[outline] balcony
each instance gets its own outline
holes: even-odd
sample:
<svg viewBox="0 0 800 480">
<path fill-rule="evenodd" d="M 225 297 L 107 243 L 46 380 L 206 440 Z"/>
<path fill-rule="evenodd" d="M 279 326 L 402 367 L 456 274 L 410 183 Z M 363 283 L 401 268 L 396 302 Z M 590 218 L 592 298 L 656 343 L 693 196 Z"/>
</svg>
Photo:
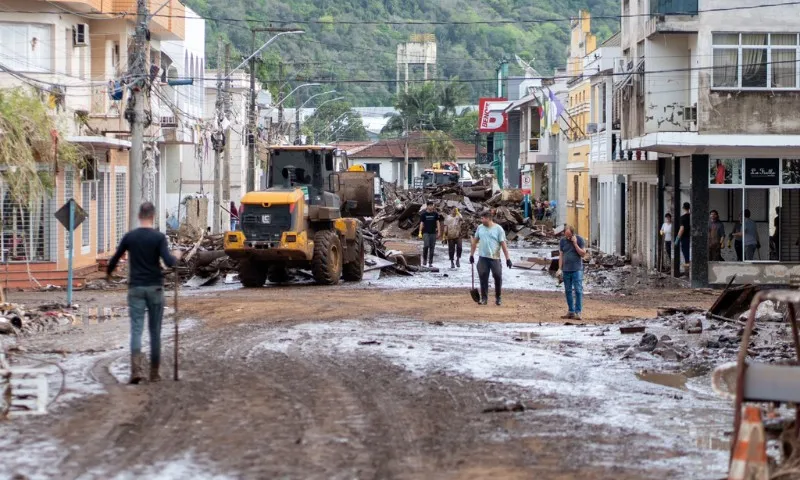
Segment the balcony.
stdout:
<svg viewBox="0 0 800 480">
<path fill-rule="evenodd" d="M 589 157 L 590 163 L 614 161 L 620 160 L 620 137 L 620 131 L 614 130 L 610 133 L 605 131 L 593 134 L 589 136 L 590 144 L 590 152 Z M 616 139 L 617 145 L 612 145 L 610 150 L 609 145 L 613 140 L 611 139 Z"/>
<path fill-rule="evenodd" d="M 185 7 L 177 0 L 148 0 L 148 10 L 151 14 L 157 11 L 158 12 L 151 22 L 150 27 L 152 32 L 163 39 L 179 40 L 185 38 Z M 135 16 L 137 9 L 137 4 L 136 0 L 86 0 L 96 2 L 101 1 L 105 4 L 113 3 L 113 13 L 130 13 L 129 20 L 135 20 Z"/>
<path fill-rule="evenodd" d="M 698 14 L 698 0 L 651 0 L 651 15 L 661 16 L 672 15 L 687 15 L 694 16 Z"/>
<path fill-rule="evenodd" d="M 109 13 L 111 12 L 114 0 L 55 0 L 51 2 L 71 11 L 82 13 Z"/>
</svg>

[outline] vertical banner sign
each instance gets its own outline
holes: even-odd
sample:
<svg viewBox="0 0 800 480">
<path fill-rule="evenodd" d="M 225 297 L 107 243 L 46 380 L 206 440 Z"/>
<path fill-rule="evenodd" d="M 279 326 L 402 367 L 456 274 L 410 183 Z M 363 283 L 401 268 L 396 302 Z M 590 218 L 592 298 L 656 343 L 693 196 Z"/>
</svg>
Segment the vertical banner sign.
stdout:
<svg viewBox="0 0 800 480">
<path fill-rule="evenodd" d="M 523 172 L 521 179 L 521 189 L 523 195 L 532 195 L 532 172 Z"/>
<path fill-rule="evenodd" d="M 478 130 L 482 133 L 505 133 L 508 129 L 506 114 L 502 111 L 491 111 L 492 103 L 506 102 L 505 98 L 481 98 L 479 101 L 479 121 Z"/>
</svg>

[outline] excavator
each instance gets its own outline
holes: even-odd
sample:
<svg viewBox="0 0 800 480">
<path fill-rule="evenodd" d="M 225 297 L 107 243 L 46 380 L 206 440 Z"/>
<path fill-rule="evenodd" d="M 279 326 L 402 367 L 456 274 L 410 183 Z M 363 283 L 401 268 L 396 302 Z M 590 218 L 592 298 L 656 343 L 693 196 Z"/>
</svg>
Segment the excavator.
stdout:
<svg viewBox="0 0 800 480">
<path fill-rule="evenodd" d="M 316 283 L 326 285 L 336 285 L 342 280 L 356 282 L 363 279 L 365 253 L 362 222 L 357 217 L 371 217 L 375 214 L 374 191 L 374 173 L 349 169 L 346 154 L 332 146 L 308 145 L 271 147 L 266 190 L 248 192 L 242 197 L 239 229 L 225 233 L 224 246 L 226 254 L 238 261 L 239 279 L 245 288 L 261 288 L 267 280 L 273 283 L 287 283 L 290 278 L 289 269 L 309 269 Z"/>
</svg>

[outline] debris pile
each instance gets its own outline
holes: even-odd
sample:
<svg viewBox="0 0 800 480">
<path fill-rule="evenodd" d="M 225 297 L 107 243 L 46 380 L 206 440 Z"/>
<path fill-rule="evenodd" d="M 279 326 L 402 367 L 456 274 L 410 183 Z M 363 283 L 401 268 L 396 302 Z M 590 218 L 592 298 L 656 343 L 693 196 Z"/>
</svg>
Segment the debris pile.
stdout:
<svg viewBox="0 0 800 480">
<path fill-rule="evenodd" d="M 0 335 L 27 335 L 56 330 L 73 324 L 76 319 L 72 309 L 66 306 L 58 304 L 43 305 L 34 310 L 26 310 L 24 305 L 5 303 L 0 305 Z"/>
<path fill-rule="evenodd" d="M 491 195 L 491 182 L 483 181 L 469 187 L 463 187 L 459 185 L 440 185 L 403 191 L 390 184 L 385 184 L 383 190 L 386 201 L 384 206 L 368 225 L 369 230 L 374 233 L 379 233 L 384 237 L 400 238 L 413 236 L 420 224 L 420 213 L 428 201 L 433 201 L 440 214 L 452 208 L 458 208 L 464 219 L 462 226 L 462 235 L 466 237 L 480 225 L 480 216 L 483 211 L 493 210 L 495 222 L 503 227 L 510 242 L 521 240 L 536 244 L 555 243 L 556 234 L 550 221 L 537 221 L 525 217 L 522 205 L 522 195 L 520 190 L 507 190 Z"/>
<path fill-rule="evenodd" d="M 183 282 L 189 281 L 194 284 L 199 282 L 203 285 L 209 285 L 217 281 L 220 277 L 224 278 L 227 274 L 236 272 L 237 262 L 226 255 L 224 251 L 224 234 L 206 235 L 201 232 L 199 236 L 193 235 L 187 235 L 184 231 L 170 232 L 170 242 L 183 252 L 183 256 L 178 266 L 179 279 Z M 172 275 L 167 275 L 167 282 L 173 281 Z"/>
</svg>

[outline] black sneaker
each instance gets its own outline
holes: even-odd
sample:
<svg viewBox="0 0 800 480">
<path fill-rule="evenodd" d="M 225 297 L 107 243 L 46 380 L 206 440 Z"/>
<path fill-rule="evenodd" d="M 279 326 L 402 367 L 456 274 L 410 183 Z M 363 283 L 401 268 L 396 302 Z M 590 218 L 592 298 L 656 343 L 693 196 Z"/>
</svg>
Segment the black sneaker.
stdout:
<svg viewBox="0 0 800 480">
<path fill-rule="evenodd" d="M 451 263 L 451 267 L 449 268 L 454 269 L 455 269 L 455 264 L 452 260 Z"/>
<path fill-rule="evenodd" d="M 456 259 L 456 267 L 459 268 L 460 268 L 460 259 Z"/>
<path fill-rule="evenodd" d="M 497 306 L 501 306 L 502 305 L 502 301 L 500 297 L 497 297 L 496 300 L 496 304 Z"/>
<path fill-rule="evenodd" d="M 487 298 L 481 298 L 479 305 L 487 305 L 488 303 L 488 302 Z"/>
</svg>

